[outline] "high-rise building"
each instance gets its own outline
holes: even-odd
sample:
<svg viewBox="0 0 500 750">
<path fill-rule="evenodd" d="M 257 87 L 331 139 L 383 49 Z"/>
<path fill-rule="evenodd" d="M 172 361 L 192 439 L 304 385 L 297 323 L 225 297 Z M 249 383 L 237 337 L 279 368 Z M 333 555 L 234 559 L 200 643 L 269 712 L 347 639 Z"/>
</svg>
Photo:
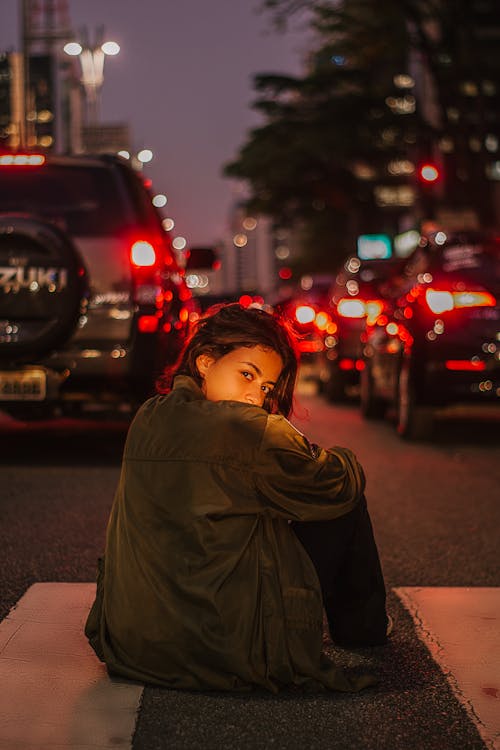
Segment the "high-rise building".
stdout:
<svg viewBox="0 0 500 750">
<path fill-rule="evenodd" d="M 430 23 L 427 28 L 427 47 L 413 55 L 413 71 L 416 82 L 417 105 L 434 132 L 432 142 L 426 144 L 420 155 L 422 161 L 427 159 L 436 165 L 440 175 L 435 185 L 421 185 L 422 191 L 434 205 L 435 218 L 446 224 L 492 225 L 500 222 L 500 11 L 497 0 L 456 0 L 452 3 L 443 1 L 443 20 Z"/>
<path fill-rule="evenodd" d="M 23 84 L 23 63 L 22 54 L 15 52 L 0 53 L 0 147 L 16 149 L 20 147 L 24 140 L 25 124 L 25 118 Z"/>
</svg>

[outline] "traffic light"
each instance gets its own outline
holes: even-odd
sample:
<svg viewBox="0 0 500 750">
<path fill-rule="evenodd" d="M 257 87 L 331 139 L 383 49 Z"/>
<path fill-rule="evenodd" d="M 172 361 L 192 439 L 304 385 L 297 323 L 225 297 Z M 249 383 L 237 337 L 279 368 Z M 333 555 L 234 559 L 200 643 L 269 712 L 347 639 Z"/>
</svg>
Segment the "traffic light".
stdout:
<svg viewBox="0 0 500 750">
<path fill-rule="evenodd" d="M 418 174 L 419 179 L 422 183 L 430 185 L 435 184 L 440 180 L 441 175 L 439 167 L 436 164 L 429 162 L 423 164 L 419 167 Z"/>
<path fill-rule="evenodd" d="M 442 199 L 444 190 L 443 175 L 440 167 L 434 161 L 425 161 L 418 166 L 417 175 L 420 190 L 418 190 L 420 207 L 422 214 L 422 219 L 427 220 L 433 220 L 435 217 Z"/>
</svg>

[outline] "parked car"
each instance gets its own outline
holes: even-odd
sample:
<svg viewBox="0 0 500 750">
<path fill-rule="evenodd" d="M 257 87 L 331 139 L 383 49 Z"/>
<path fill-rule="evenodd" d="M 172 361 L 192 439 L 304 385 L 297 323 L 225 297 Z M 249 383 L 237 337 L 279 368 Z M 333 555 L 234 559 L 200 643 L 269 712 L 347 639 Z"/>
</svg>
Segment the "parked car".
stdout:
<svg viewBox="0 0 500 750">
<path fill-rule="evenodd" d="M 194 303 L 173 254 L 169 240 L 141 176 L 119 157 L 103 156 L 58 157 L 35 154 L 0 154 L 0 409 L 24 419 L 108 408 L 130 410 L 153 391 L 155 378 L 167 363 L 175 361 L 183 342 Z"/>
<path fill-rule="evenodd" d="M 325 389 L 326 394 L 332 401 L 340 401 L 359 396 L 360 373 L 364 366 L 362 336 L 366 323 L 373 321 L 384 311 L 385 305 L 383 287 L 388 277 L 401 267 L 402 261 L 398 259 L 363 260 L 354 256 L 347 258 L 337 273 L 328 293 L 329 308 L 332 324 L 325 338 L 326 359 L 328 368 Z"/>
<path fill-rule="evenodd" d="M 486 407 L 496 413 L 500 405 L 500 331 L 500 240 L 498 236 L 475 233 L 452 233 L 438 232 L 421 240 L 420 245 L 408 259 L 402 271 L 391 279 L 387 289 L 389 302 L 386 313 L 367 326 L 364 353 L 365 366 L 361 374 L 361 409 L 366 418 L 380 417 L 390 409 L 396 414 L 398 434 L 407 438 L 424 438 L 430 435 L 436 415 L 456 412 L 459 405 Z"/>
</svg>

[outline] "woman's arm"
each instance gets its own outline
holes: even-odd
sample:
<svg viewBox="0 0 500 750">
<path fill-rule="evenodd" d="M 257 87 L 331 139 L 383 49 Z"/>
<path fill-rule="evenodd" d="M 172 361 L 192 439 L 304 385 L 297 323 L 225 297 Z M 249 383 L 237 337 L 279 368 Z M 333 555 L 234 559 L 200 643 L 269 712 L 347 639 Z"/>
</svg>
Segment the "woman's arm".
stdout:
<svg viewBox="0 0 500 750">
<path fill-rule="evenodd" d="M 302 521 L 327 520 L 343 515 L 353 509 L 364 493 L 365 481 L 364 471 L 351 450 L 337 446 L 326 450 L 313 445 L 284 418 L 272 414 L 268 419 L 259 452 L 255 475 L 255 484 L 262 501 L 272 514 Z"/>
</svg>

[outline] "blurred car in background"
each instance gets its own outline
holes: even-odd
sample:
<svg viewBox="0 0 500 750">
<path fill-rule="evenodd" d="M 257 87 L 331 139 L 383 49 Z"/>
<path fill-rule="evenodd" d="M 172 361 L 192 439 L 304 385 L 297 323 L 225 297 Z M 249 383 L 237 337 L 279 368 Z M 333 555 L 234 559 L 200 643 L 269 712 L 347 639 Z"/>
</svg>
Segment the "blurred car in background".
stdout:
<svg viewBox="0 0 500 750">
<path fill-rule="evenodd" d="M 322 392 L 327 386 L 327 381 L 329 373 L 325 357 L 325 337 L 331 330 L 332 321 L 328 308 L 328 291 L 332 283 L 331 276 L 321 275 L 303 275 L 297 288 L 290 291 L 286 297 L 274 302 L 273 307 L 289 321 L 297 337 L 300 360 L 299 376 L 302 384 L 307 383 L 311 384 L 314 390 Z"/>
<path fill-rule="evenodd" d="M 418 439 L 430 436 L 435 416 L 457 413 L 461 417 L 460 406 L 467 405 L 469 414 L 480 416 L 483 410 L 500 416 L 500 306 L 500 237 L 478 233 L 447 233 L 440 231 L 422 239 L 420 245 L 407 260 L 401 272 L 394 275 L 386 287 L 386 309 L 376 320 L 367 320 L 364 350 L 364 368 L 361 373 L 361 409 L 366 418 L 376 418 L 391 410 L 396 414 L 398 432 L 402 437 Z"/>
<path fill-rule="evenodd" d="M 359 396 L 360 380 L 360 373 L 364 367 L 362 336 L 366 324 L 375 321 L 385 310 L 384 287 L 387 279 L 403 264 L 400 258 L 363 260 L 356 256 L 348 257 L 337 273 L 328 291 L 328 308 L 331 318 L 331 323 L 324 339 L 328 374 L 325 378 L 325 392 L 328 398 L 334 401 L 339 401 Z"/>
<path fill-rule="evenodd" d="M 190 315 L 197 309 L 173 253 L 169 239 L 142 178 L 119 157 L 107 156 L 55 157 L 32 153 L 28 154 L 0 154 L 0 409 L 22 419 L 109 409 L 130 410 L 153 391 L 155 379 L 165 366 L 175 360 L 186 335 Z"/>
</svg>

